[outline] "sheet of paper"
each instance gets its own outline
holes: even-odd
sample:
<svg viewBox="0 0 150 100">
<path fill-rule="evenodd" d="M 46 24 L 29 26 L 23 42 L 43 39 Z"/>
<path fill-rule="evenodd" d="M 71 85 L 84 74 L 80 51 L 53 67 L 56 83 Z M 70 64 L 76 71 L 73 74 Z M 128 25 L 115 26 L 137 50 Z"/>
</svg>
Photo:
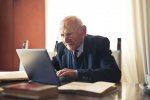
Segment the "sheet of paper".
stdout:
<svg viewBox="0 0 150 100">
<path fill-rule="evenodd" d="M 0 71 L 0 81 L 7 80 L 24 80 L 28 79 L 28 77 L 25 71 Z"/>
</svg>

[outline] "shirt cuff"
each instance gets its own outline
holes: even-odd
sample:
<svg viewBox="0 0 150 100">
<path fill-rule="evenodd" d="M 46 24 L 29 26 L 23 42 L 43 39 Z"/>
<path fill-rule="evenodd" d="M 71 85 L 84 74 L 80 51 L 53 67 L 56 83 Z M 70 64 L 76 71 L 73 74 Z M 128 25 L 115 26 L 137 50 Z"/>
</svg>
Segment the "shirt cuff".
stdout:
<svg viewBox="0 0 150 100">
<path fill-rule="evenodd" d="M 75 78 L 79 77 L 78 76 L 78 72 L 79 71 L 75 70 Z"/>
</svg>

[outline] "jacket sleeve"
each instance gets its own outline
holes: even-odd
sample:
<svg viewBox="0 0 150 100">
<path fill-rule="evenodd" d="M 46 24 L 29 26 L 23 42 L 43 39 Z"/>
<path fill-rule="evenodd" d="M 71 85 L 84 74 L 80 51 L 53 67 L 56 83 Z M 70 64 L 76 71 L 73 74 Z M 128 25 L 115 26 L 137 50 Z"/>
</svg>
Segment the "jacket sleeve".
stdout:
<svg viewBox="0 0 150 100">
<path fill-rule="evenodd" d="M 54 66 L 56 70 L 60 70 L 61 68 L 60 69 L 61 63 L 61 57 L 63 53 L 64 47 L 63 43 L 61 42 L 59 43 L 55 46 L 55 48 L 57 53 L 56 56 L 55 55 L 52 59 L 53 66 Z"/>
<path fill-rule="evenodd" d="M 80 80 L 85 81 L 91 82 L 100 81 L 117 82 L 119 82 L 121 78 L 121 72 L 114 58 L 111 54 L 112 53 L 110 49 L 108 48 L 110 48 L 109 44 L 110 44 L 108 39 L 107 38 L 103 39 L 103 41 L 95 41 L 98 42 L 96 46 L 96 51 L 92 51 L 95 53 L 94 60 L 95 60 L 99 61 L 99 65 L 94 66 L 90 66 L 92 67 L 92 69 L 90 68 L 82 69 L 78 69 L 78 73 L 77 78 L 80 82 Z M 100 56 L 102 57 L 99 57 Z"/>
</svg>

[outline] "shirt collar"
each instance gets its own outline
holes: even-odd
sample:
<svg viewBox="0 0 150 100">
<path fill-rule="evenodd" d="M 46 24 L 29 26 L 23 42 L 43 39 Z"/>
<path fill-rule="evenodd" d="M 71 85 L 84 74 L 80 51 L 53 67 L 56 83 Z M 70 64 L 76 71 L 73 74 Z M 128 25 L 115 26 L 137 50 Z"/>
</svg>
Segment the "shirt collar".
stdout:
<svg viewBox="0 0 150 100">
<path fill-rule="evenodd" d="M 82 55 L 83 49 L 84 41 L 83 43 L 82 41 L 82 43 L 79 47 L 78 49 L 77 47 L 78 53 L 78 57 L 81 53 Z M 74 53 L 74 52 L 73 51 L 73 53 Z"/>
</svg>

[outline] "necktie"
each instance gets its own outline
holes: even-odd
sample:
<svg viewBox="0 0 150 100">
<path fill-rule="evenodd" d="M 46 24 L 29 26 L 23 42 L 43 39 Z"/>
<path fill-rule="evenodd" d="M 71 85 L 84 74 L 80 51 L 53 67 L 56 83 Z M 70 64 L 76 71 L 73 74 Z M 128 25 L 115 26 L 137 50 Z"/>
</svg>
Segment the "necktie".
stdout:
<svg viewBox="0 0 150 100">
<path fill-rule="evenodd" d="M 78 50 L 75 50 L 74 53 L 74 59 L 77 60 L 78 54 Z"/>
<path fill-rule="evenodd" d="M 78 54 L 78 50 L 75 50 L 74 53 L 73 57 L 74 55 L 73 65 L 73 69 L 77 69 L 77 62 Z"/>
</svg>

